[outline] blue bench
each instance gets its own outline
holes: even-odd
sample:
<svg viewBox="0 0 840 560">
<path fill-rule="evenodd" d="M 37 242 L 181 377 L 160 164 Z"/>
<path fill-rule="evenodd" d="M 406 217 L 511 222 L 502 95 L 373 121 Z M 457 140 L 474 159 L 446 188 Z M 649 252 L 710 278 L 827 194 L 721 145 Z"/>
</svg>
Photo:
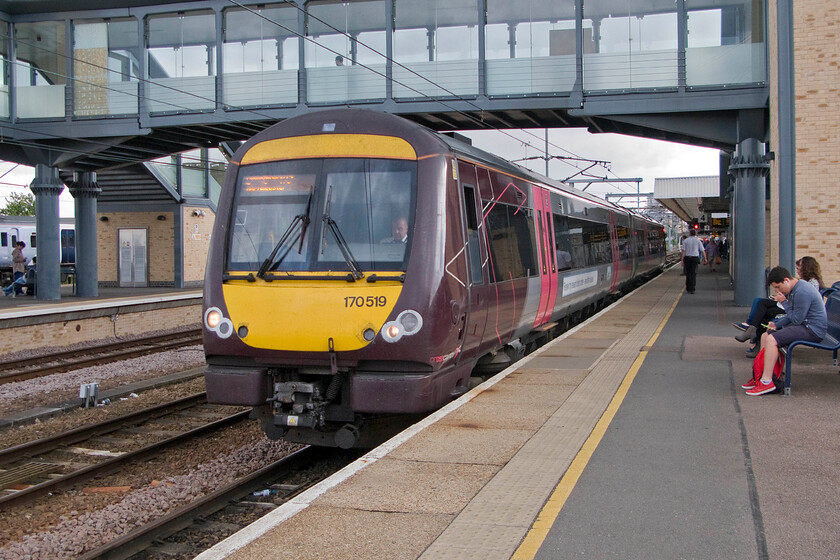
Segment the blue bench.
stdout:
<svg viewBox="0 0 840 560">
<path fill-rule="evenodd" d="M 826 304 L 826 308 L 828 323 L 828 327 L 824 338 L 819 342 L 812 342 L 801 340 L 790 343 L 787 348 L 782 350 L 785 355 L 785 379 L 783 391 L 784 395 L 789 396 L 791 392 L 790 388 L 791 384 L 791 365 L 793 357 L 793 349 L 797 346 L 803 346 L 816 348 L 831 351 L 833 352 L 833 366 L 838 367 L 838 350 L 840 350 L 840 291 L 835 291 L 830 294 Z"/>
</svg>

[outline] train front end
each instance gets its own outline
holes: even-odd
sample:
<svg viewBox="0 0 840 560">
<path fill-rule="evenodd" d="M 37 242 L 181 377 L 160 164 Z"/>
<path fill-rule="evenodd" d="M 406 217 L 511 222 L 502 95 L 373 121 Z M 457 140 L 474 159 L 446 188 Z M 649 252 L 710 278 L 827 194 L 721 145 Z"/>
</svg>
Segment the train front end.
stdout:
<svg viewBox="0 0 840 560">
<path fill-rule="evenodd" d="M 430 358 L 447 348 L 457 348 L 457 334 L 448 313 L 440 314 L 440 299 L 453 300 L 442 273 L 445 224 L 440 223 L 443 189 L 427 188 L 428 209 L 418 208 L 418 166 L 423 174 L 444 175 L 438 157 L 421 164 L 416 148 L 398 132 L 372 133 L 376 125 L 354 126 L 344 114 L 332 120 L 327 112 L 319 117 L 301 117 L 273 127 L 245 144 L 232 161 L 220 203 L 205 283 L 204 336 L 208 367 L 205 375 L 209 402 L 254 406 L 268 437 L 329 446 L 350 447 L 367 445 L 367 437 L 375 438 L 376 417 L 427 412 L 449 400 L 453 386 L 467 383 L 469 372 Z M 386 125 L 402 120 L 390 116 L 381 118 Z"/>
</svg>

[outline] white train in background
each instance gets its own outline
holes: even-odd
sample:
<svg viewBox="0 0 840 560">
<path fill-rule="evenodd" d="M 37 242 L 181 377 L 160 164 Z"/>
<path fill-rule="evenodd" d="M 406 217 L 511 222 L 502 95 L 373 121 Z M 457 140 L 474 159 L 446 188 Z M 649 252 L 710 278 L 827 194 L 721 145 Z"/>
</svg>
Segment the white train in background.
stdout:
<svg viewBox="0 0 840 560">
<path fill-rule="evenodd" d="M 36 224 L 34 216 L 10 216 L 0 215 L 0 274 L 5 278 L 11 278 L 12 260 L 11 254 L 18 240 L 23 241 L 26 245 L 23 253 L 27 260 L 27 265 L 31 263 L 32 258 L 37 256 L 38 239 L 36 233 Z M 61 265 L 73 265 L 75 261 L 75 227 L 73 219 L 65 218 L 60 220 Z"/>
</svg>

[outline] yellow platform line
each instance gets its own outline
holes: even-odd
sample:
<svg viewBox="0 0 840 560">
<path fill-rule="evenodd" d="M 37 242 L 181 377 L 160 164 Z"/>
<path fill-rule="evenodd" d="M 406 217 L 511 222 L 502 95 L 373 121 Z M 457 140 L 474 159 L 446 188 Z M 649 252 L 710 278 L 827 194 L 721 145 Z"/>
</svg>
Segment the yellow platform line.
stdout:
<svg viewBox="0 0 840 560">
<path fill-rule="evenodd" d="M 622 403 L 630 387 L 647 356 L 649 348 L 655 343 L 682 296 L 682 291 L 674 303 L 632 365 L 608 406 L 549 498 L 529 531 L 516 551 L 510 559 L 515 560 L 532 560 L 539 550 L 568 498 L 578 481 Z"/>
</svg>

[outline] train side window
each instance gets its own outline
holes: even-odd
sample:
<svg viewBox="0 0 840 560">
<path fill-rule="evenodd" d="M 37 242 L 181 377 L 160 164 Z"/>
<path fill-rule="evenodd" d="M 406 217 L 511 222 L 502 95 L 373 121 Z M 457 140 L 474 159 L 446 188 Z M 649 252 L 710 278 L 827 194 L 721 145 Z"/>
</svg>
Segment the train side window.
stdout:
<svg viewBox="0 0 840 560">
<path fill-rule="evenodd" d="M 8 247 L 8 233 L 6 232 L 0 232 L 0 246 L 7 247 Z"/>
<path fill-rule="evenodd" d="M 36 241 L 37 241 L 36 235 L 34 232 L 30 237 L 30 247 L 34 248 L 38 246 L 37 245 Z"/>
<path fill-rule="evenodd" d="M 15 246 L 17 243 L 17 236 L 13 234 L 11 237 L 12 242 L 12 246 Z"/>
<path fill-rule="evenodd" d="M 483 273 L 481 263 L 481 254 L 480 249 L 476 199 L 475 192 L 475 186 L 464 184 L 463 189 L 467 232 L 468 254 L 471 282 L 474 286 L 483 284 Z"/>
<path fill-rule="evenodd" d="M 534 219 L 529 210 L 518 206 L 513 206 L 502 203 L 496 203 L 491 205 L 484 223 L 487 228 L 491 263 L 492 281 L 497 282 L 532 276 L 538 273 L 536 266 L 536 240 L 534 236 Z"/>
<path fill-rule="evenodd" d="M 573 239 L 569 229 L 569 220 L 564 216 L 554 214 L 553 219 L 555 247 L 557 270 L 562 271 L 571 269 L 582 266 L 582 263 L 576 263 L 573 254 Z"/>
</svg>

